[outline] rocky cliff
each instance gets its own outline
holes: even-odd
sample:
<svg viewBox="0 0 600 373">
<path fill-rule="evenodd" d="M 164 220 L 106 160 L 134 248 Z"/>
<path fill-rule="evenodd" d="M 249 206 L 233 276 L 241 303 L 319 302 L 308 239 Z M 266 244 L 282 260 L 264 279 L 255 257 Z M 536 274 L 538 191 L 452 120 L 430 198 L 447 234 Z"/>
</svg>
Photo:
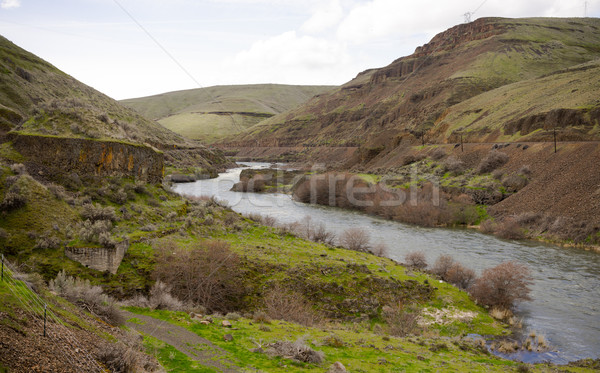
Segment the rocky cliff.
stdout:
<svg viewBox="0 0 600 373">
<path fill-rule="evenodd" d="M 7 137 L 13 148 L 25 157 L 28 170 L 33 170 L 40 176 L 45 176 L 49 178 L 71 175 L 85 176 L 90 175 L 101 177 L 109 176 L 132 177 L 138 180 L 151 183 L 160 183 L 163 177 L 164 167 L 163 154 L 147 146 L 132 144 L 121 142 L 47 136 L 29 135 L 14 133 L 10 133 Z"/>
</svg>

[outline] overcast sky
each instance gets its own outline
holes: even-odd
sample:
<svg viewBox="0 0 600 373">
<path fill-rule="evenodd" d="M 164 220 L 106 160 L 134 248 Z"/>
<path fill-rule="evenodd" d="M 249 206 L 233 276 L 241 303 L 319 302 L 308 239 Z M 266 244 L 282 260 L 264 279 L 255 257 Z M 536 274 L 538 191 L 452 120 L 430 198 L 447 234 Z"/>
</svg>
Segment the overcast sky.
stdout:
<svg viewBox="0 0 600 373">
<path fill-rule="evenodd" d="M 117 99 L 145 96 L 169 91 L 228 84 L 271 83 L 298 84 L 342 84 L 368 68 L 385 66 L 397 58 L 411 54 L 417 46 L 424 44 L 437 33 L 464 21 L 464 12 L 474 12 L 472 19 L 489 16 L 514 17 L 545 16 L 565 17 L 600 16 L 600 0 L 459 0 L 455 1 L 439 0 L 406 1 L 402 0 L 0 0 L 0 33 L 18 45 L 38 55 L 79 80 Z"/>
</svg>

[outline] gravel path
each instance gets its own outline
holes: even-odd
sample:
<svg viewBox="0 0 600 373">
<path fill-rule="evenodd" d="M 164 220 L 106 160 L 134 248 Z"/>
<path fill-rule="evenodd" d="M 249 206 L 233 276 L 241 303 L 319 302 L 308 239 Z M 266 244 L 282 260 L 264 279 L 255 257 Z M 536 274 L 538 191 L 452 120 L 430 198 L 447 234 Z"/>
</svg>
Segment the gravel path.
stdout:
<svg viewBox="0 0 600 373">
<path fill-rule="evenodd" d="M 143 322 L 142 324 L 127 321 L 127 326 L 139 332 L 149 335 L 162 341 L 172 346 L 192 359 L 208 367 L 214 368 L 223 373 L 236 373 L 240 371 L 229 361 L 222 357 L 227 353 L 223 349 L 214 345 L 208 340 L 179 326 L 148 316 L 136 314 L 127 311 L 123 311 L 124 315 L 127 319 L 135 318 Z"/>
</svg>

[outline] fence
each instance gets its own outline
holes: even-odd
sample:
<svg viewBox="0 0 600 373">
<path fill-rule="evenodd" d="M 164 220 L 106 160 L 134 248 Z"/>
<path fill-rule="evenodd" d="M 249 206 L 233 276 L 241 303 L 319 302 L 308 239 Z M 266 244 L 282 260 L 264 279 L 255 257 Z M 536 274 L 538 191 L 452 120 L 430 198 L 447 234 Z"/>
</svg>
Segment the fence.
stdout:
<svg viewBox="0 0 600 373">
<path fill-rule="evenodd" d="M 34 328 L 39 326 L 39 334 L 59 347 L 62 355 L 67 363 L 72 366 L 74 371 L 89 372 L 107 372 L 86 350 L 77 339 L 75 335 L 65 323 L 64 323 L 53 309 L 53 305 L 48 303 L 37 294 L 34 290 L 27 282 L 22 280 L 24 276 L 18 273 L 10 263 L 2 256 L 1 274 L 0 276 L 2 283 L 23 306 L 23 310 L 31 316 L 31 321 Z"/>
</svg>

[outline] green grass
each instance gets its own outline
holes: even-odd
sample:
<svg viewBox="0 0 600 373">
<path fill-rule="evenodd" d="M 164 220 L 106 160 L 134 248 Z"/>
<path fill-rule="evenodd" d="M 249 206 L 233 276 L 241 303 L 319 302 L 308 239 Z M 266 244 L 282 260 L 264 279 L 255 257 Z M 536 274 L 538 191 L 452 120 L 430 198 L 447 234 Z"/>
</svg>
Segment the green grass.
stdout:
<svg viewBox="0 0 600 373">
<path fill-rule="evenodd" d="M 125 100 L 120 101 L 125 105 L 134 109 L 149 118 L 157 120 L 164 126 L 175 132 L 187 137 L 212 142 L 230 135 L 234 135 L 254 125 L 271 116 L 291 109 L 305 102 L 315 95 L 330 90 L 332 86 L 297 86 L 264 84 L 258 85 L 220 86 L 166 93 L 159 95 Z"/>
</svg>

